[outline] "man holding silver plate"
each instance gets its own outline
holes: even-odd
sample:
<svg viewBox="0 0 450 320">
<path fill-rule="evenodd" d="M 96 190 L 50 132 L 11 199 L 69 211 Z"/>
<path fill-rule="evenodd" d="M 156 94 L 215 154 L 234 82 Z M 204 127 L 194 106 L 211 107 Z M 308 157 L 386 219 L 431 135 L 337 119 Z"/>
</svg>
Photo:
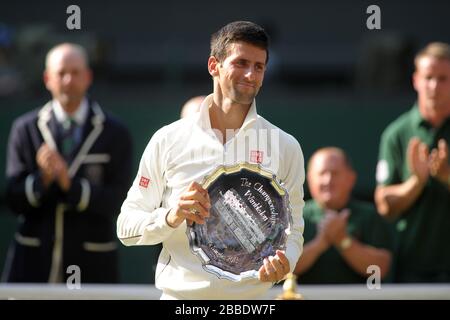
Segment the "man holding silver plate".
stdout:
<svg viewBox="0 0 450 320">
<path fill-rule="evenodd" d="M 214 84 L 213 93 L 205 98 L 198 113 L 159 129 L 151 139 L 143 154 L 137 175 L 123 204 L 118 220 L 117 231 L 119 239 L 126 245 L 151 245 L 163 243 L 156 272 L 156 286 L 163 291 L 162 299 L 264 299 L 268 289 L 294 269 L 303 248 L 303 206 L 304 160 L 300 146 L 296 139 L 270 123 L 257 114 L 255 98 L 262 84 L 268 59 L 268 36 L 261 27 L 251 22 L 237 21 L 226 25 L 212 36 L 208 69 Z"/>
</svg>

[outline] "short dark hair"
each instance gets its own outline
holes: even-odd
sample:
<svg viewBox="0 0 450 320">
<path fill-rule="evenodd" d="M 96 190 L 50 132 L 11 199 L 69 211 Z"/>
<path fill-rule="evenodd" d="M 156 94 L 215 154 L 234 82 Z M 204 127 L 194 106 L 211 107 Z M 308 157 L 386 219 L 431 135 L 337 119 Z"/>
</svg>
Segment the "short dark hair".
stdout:
<svg viewBox="0 0 450 320">
<path fill-rule="evenodd" d="M 211 40 L 211 51 L 210 55 L 215 57 L 219 62 L 223 62 L 227 56 L 228 52 L 227 51 L 230 44 L 242 41 L 253 45 L 266 51 L 266 63 L 268 62 L 269 56 L 269 36 L 262 27 L 252 22 L 246 21 L 236 21 L 228 24 L 223 27 L 212 35 Z"/>
</svg>

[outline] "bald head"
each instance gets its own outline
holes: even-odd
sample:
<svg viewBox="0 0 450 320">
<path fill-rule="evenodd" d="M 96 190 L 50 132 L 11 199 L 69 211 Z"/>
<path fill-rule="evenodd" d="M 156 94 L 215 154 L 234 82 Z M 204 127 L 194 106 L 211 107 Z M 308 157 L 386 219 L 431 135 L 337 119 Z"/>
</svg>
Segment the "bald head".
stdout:
<svg viewBox="0 0 450 320">
<path fill-rule="evenodd" d="M 46 67 L 44 73 L 44 80 L 46 87 L 51 93 L 53 98 L 59 102 L 66 112 L 70 114 L 74 113 L 80 105 L 92 81 L 92 74 L 88 66 L 88 61 L 86 52 L 84 48 L 78 45 L 69 43 L 63 43 L 52 48 L 48 53 L 46 57 Z"/>
<path fill-rule="evenodd" d="M 69 57 L 80 60 L 81 64 L 88 68 L 88 57 L 85 49 L 81 46 L 76 44 L 70 43 L 63 43 L 54 47 L 47 53 L 45 63 L 45 68 L 48 69 L 53 67 L 57 63 L 63 59 Z"/>
<path fill-rule="evenodd" d="M 200 109 L 201 104 L 206 97 L 206 96 L 201 95 L 203 96 L 196 96 L 188 100 L 183 106 L 181 110 L 180 117 L 184 118 L 199 111 Z"/>
<path fill-rule="evenodd" d="M 311 157 L 308 163 L 308 171 L 310 168 L 317 160 L 316 158 L 327 157 L 333 157 L 335 158 L 344 165 L 351 169 L 353 167 L 352 166 L 346 154 L 341 148 L 335 147 L 325 147 L 315 151 Z"/>
<path fill-rule="evenodd" d="M 327 209 L 340 210 L 346 205 L 351 195 L 352 190 L 356 181 L 356 174 L 352 168 L 347 156 L 343 150 L 335 147 L 328 147 L 317 150 L 309 160 L 307 173 L 308 185 L 312 196 L 320 206 Z"/>
</svg>

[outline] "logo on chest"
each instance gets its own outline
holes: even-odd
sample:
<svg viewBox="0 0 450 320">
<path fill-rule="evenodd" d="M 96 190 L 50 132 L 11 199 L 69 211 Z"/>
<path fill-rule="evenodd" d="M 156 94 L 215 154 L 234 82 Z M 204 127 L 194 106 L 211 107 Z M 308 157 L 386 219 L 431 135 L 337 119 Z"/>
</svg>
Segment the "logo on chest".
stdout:
<svg viewBox="0 0 450 320">
<path fill-rule="evenodd" d="M 256 150 L 252 150 L 250 153 L 250 162 L 254 163 L 258 163 L 259 164 L 263 162 L 263 151 Z"/>
<path fill-rule="evenodd" d="M 139 186 L 140 186 L 144 188 L 147 188 L 150 182 L 150 179 L 143 176 L 142 175 L 140 179 Z"/>
</svg>

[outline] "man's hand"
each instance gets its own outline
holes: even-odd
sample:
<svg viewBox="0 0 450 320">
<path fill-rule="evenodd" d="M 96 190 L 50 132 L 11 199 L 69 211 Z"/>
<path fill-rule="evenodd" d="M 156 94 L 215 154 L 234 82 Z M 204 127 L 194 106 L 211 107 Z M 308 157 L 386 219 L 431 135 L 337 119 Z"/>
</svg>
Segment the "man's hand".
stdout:
<svg viewBox="0 0 450 320">
<path fill-rule="evenodd" d="M 276 282 L 282 280 L 290 270 L 290 265 L 288 260 L 283 251 L 277 250 L 275 256 L 271 256 L 267 258 L 265 258 L 263 264 L 260 268 L 258 272 L 258 277 L 260 281 L 265 282 Z"/>
<path fill-rule="evenodd" d="M 66 192 L 70 189 L 71 185 L 71 180 L 68 173 L 68 167 L 66 162 L 60 154 L 56 151 L 54 151 L 54 157 L 53 155 L 54 163 L 53 165 L 56 176 L 57 181 L 61 189 L 65 192 Z"/>
<path fill-rule="evenodd" d="M 53 168 L 53 159 L 54 151 L 45 143 L 40 146 L 37 152 L 36 157 L 36 162 L 41 173 L 42 178 L 44 186 L 47 187 L 54 181 L 55 177 L 55 172 Z"/>
<path fill-rule="evenodd" d="M 449 151 L 447 143 L 443 138 L 438 141 L 438 147 L 432 150 L 430 154 L 429 165 L 429 171 L 432 176 L 446 185 L 448 185 L 449 181 L 450 171 L 450 167 L 448 163 L 449 157 Z"/>
<path fill-rule="evenodd" d="M 412 175 L 416 176 L 420 184 L 425 184 L 429 176 L 429 153 L 428 148 L 426 144 L 421 142 L 416 136 L 409 141 L 407 152 L 407 158 L 410 171 Z"/>
<path fill-rule="evenodd" d="M 60 154 L 56 150 L 52 150 L 45 142 L 38 150 L 36 157 L 36 161 L 42 176 L 43 182 L 45 187 L 48 187 L 53 181 L 57 181 L 63 191 L 69 191 L 71 184 L 71 180 L 68 174 L 67 164 Z"/>
<path fill-rule="evenodd" d="M 191 183 L 185 192 L 181 195 L 176 207 L 171 209 L 167 215 L 166 220 L 169 225 L 174 228 L 178 227 L 185 219 L 188 224 L 196 223 L 203 224 L 205 223 L 205 219 L 209 217 L 209 209 L 211 208 L 210 199 L 207 191 L 199 184 L 195 182 L 191 182 Z"/>
<path fill-rule="evenodd" d="M 327 228 L 326 224 L 325 219 L 323 219 L 317 224 L 316 231 L 316 235 L 313 241 L 314 241 L 319 245 L 321 252 L 325 251 L 329 248 L 331 244 L 329 240 L 328 239 L 326 230 Z"/>
<path fill-rule="evenodd" d="M 350 215 L 350 212 L 347 208 L 341 211 L 343 212 L 338 213 L 334 211 L 328 212 L 327 211 L 323 219 L 324 228 L 328 241 L 334 245 L 338 245 L 342 239 L 347 236 L 347 229 L 348 219 Z"/>
</svg>

